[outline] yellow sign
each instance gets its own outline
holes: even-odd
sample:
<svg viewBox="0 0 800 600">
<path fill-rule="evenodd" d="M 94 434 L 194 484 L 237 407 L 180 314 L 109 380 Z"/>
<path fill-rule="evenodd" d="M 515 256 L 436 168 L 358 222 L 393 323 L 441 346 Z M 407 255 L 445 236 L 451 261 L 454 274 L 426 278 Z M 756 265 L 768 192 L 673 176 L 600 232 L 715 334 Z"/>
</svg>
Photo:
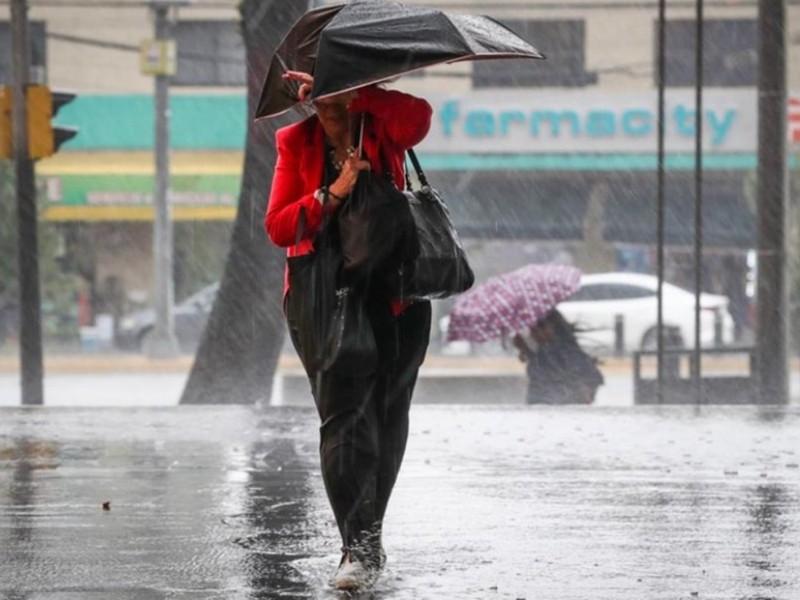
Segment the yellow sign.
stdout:
<svg viewBox="0 0 800 600">
<path fill-rule="evenodd" d="M 37 159 L 51 156 L 55 151 L 53 132 L 51 120 L 53 107 L 51 90 L 47 87 L 40 85 L 28 85 L 26 89 L 28 141 L 28 158 Z M 13 123 L 12 114 L 13 106 L 12 89 L 8 87 L 0 87 L 0 158 L 13 158 Z"/>
<path fill-rule="evenodd" d="M 150 39 L 142 41 L 140 48 L 140 69 L 142 74 L 149 75 L 154 75 L 173 76 L 176 71 L 176 45 L 174 40 Z"/>
<path fill-rule="evenodd" d="M 12 91 L 10 87 L 0 86 L 0 158 L 11 158 L 13 146 L 12 137 L 13 133 L 12 126 Z"/>
<path fill-rule="evenodd" d="M 51 156 L 55 151 L 52 123 L 53 101 L 50 89 L 46 86 L 32 85 L 27 87 L 28 142 L 29 146 L 28 151 L 30 158 L 42 158 Z"/>
</svg>

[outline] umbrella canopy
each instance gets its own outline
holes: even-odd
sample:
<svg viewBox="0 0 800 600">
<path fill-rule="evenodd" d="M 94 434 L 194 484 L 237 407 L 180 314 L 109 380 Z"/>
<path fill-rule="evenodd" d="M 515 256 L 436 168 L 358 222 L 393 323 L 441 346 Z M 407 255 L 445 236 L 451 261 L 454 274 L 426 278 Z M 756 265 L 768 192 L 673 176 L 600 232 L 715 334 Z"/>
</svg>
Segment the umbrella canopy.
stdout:
<svg viewBox="0 0 800 600">
<path fill-rule="evenodd" d="M 276 116 L 292 108 L 298 101 L 298 82 L 284 81 L 281 76 L 287 71 L 299 71 L 307 73 L 313 73 L 317 55 L 317 48 L 322 30 L 345 5 L 333 5 L 307 11 L 293 26 L 281 42 L 273 55 L 263 86 L 255 117 Z"/>
<path fill-rule="evenodd" d="M 316 99 L 392 79 L 404 74 L 434 65 L 469 60 L 509 58 L 545 58 L 538 50 L 494 19 L 483 16 L 449 14 L 437 9 L 380 0 L 355 0 L 347 4 L 326 7 L 309 11 L 295 24 L 276 50 L 266 77 L 255 118 L 274 116 L 291 108 L 297 101 L 296 84 L 283 81 L 280 77 L 287 69 L 313 73 L 314 81 L 310 99 Z"/>
<path fill-rule="evenodd" d="M 491 278 L 458 297 L 450 313 L 450 320 L 447 332 L 447 341 L 464 340 L 475 342 L 484 342 L 491 339 L 522 332 L 534 325 L 555 307 L 560 302 L 579 289 L 581 270 L 571 266 L 555 264 L 532 264 L 502 275 Z"/>
</svg>

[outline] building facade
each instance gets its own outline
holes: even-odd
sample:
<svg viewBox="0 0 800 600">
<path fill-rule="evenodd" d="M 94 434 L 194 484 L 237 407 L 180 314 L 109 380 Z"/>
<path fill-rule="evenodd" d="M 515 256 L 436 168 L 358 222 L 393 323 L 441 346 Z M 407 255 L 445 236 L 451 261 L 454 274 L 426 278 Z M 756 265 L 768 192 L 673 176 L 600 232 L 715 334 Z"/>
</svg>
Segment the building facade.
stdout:
<svg viewBox="0 0 800 600">
<path fill-rule="evenodd" d="M 570 260 L 586 270 L 651 269 L 656 229 L 656 144 L 657 2 L 653 0 L 482 1 L 446 0 L 429 3 L 450 11 L 490 14 L 530 41 L 548 57 L 545 61 L 488 61 L 439 67 L 399 80 L 393 86 L 428 98 L 434 108 L 434 126 L 418 152 L 431 180 L 446 193 L 456 224 L 471 248 L 480 277 L 533 260 Z M 108 288 L 122 304 L 147 303 L 152 291 L 152 241 L 154 158 L 153 78 L 141 72 L 141 42 L 153 37 L 152 13 L 145 3 L 120 1 L 32 2 L 33 73 L 38 82 L 77 92 L 78 98 L 59 113 L 58 122 L 79 127 L 81 133 L 56 155 L 37 164 L 44 197 L 44 220 L 60 225 L 66 245 L 91 243 L 92 293 L 101 300 Z M 224 240 L 236 210 L 247 122 L 243 44 L 239 32 L 237 0 L 198 0 L 171 12 L 177 44 L 177 71 L 171 85 L 171 196 L 176 227 L 178 296 L 190 293 L 206 271 L 211 278 L 224 257 L 204 254 L 202 240 Z M 741 260 L 755 243 L 754 177 L 756 154 L 757 3 L 753 0 L 706 0 L 703 132 L 704 148 L 704 239 L 711 266 L 717 258 Z M 668 1 L 666 49 L 666 236 L 670 249 L 672 279 L 687 280 L 694 233 L 694 1 Z M 800 2 L 788 1 L 789 89 L 800 91 Z M 800 123 L 791 116 L 789 135 L 794 169 L 800 141 Z M 0 6 L 0 45 L 9 43 L 7 6 Z M 0 79 L 8 80 L 10 66 L 6 57 L 0 64 Z M 800 94 L 794 93 L 788 110 L 800 105 Z"/>
</svg>

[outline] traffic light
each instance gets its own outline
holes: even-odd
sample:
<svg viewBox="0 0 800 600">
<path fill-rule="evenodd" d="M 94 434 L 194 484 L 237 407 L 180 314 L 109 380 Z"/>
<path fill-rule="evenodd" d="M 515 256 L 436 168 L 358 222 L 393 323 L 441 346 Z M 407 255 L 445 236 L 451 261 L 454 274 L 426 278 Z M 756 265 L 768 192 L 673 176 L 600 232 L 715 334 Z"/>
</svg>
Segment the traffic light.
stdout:
<svg viewBox="0 0 800 600">
<path fill-rule="evenodd" d="M 29 158 L 34 159 L 47 157 L 53 155 L 63 143 L 74 137 L 79 131 L 74 128 L 54 126 L 52 120 L 61 107 L 75 99 L 74 93 L 52 91 L 46 86 L 30 84 L 27 88 L 28 139 Z M 12 110 L 13 105 L 12 88 L 5 86 L 0 86 L 0 158 L 13 158 L 13 127 Z"/>
<path fill-rule="evenodd" d="M 35 85 L 29 85 L 27 90 L 28 126 L 29 157 L 34 159 L 47 157 L 53 155 L 63 143 L 76 136 L 79 131 L 74 128 L 62 127 L 53 125 L 52 120 L 61 108 L 75 99 L 75 94 L 67 92 L 51 91 L 47 86 Z"/>
<path fill-rule="evenodd" d="M 5 158 L 11 158 L 12 154 L 12 106 L 11 89 L 5 86 L 0 86 L 0 159 Z"/>
</svg>

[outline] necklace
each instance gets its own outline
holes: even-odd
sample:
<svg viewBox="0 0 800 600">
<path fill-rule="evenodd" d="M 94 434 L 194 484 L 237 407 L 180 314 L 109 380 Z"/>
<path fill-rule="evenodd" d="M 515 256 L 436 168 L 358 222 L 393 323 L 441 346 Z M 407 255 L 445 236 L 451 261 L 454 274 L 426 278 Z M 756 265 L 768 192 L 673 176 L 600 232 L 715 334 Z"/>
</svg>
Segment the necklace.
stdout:
<svg viewBox="0 0 800 600">
<path fill-rule="evenodd" d="M 346 157 L 342 160 L 336 160 L 336 149 L 332 148 L 329 153 L 331 162 L 336 170 L 340 172 L 342 168 L 345 161 L 355 155 L 356 148 L 351 145 L 346 148 Z"/>
</svg>

